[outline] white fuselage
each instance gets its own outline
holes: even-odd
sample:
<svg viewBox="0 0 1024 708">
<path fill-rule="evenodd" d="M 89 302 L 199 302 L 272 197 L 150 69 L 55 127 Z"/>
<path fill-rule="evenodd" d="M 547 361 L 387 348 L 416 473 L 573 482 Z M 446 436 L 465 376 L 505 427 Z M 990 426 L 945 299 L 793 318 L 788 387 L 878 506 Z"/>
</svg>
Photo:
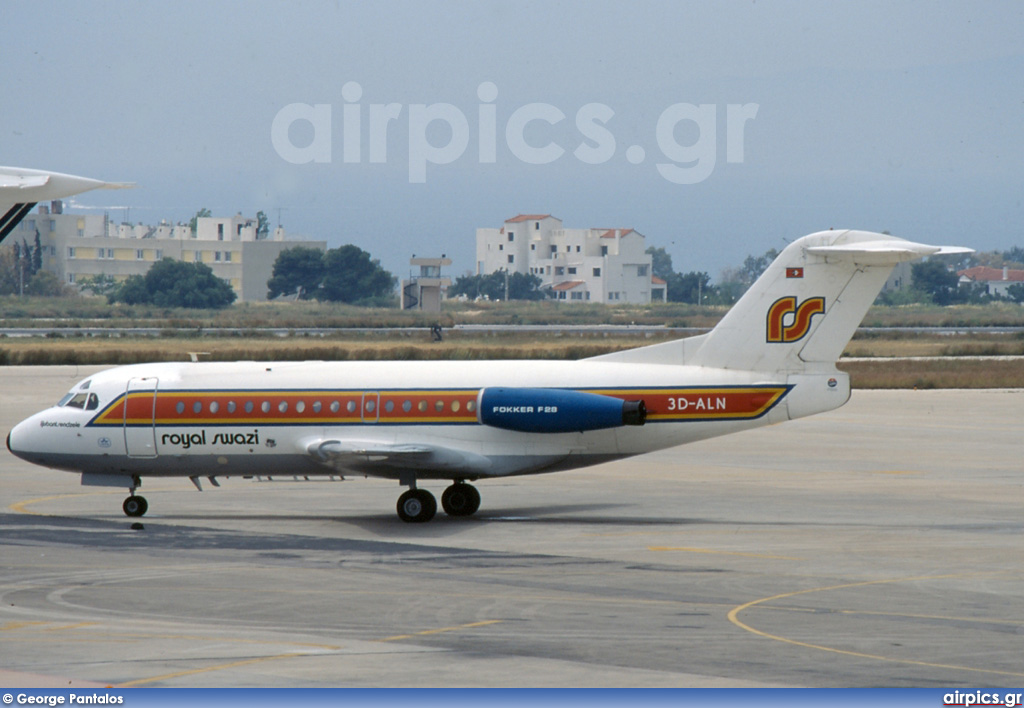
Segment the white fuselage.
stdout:
<svg viewBox="0 0 1024 708">
<path fill-rule="evenodd" d="M 418 471 L 419 478 L 468 479 L 574 468 L 778 422 L 835 408 L 846 402 L 849 392 L 847 377 L 837 372 L 795 377 L 672 365 L 533 361 L 448 361 L 440 362 L 261 362 L 150 364 L 117 367 L 94 375 L 71 391 L 96 395 L 78 397 L 83 406 L 58 405 L 28 418 L 13 429 L 7 444 L 17 456 L 45 466 L 90 474 L 161 476 L 317 475 L 353 473 L 401 478 L 401 464 L 368 455 L 326 459 L 310 452 L 326 440 L 360 448 L 422 444 L 465 455 L 465 460 Z M 646 402 L 647 424 L 581 432 L 531 433 L 502 429 L 479 423 L 476 405 L 480 389 L 499 387 L 579 390 Z"/>
</svg>

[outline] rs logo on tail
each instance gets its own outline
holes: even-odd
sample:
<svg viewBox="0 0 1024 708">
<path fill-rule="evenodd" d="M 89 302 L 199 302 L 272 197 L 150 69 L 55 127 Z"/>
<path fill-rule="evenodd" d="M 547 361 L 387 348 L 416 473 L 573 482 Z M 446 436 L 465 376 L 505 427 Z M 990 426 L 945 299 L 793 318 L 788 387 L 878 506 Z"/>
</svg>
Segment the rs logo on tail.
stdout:
<svg viewBox="0 0 1024 708">
<path fill-rule="evenodd" d="M 798 305 L 796 297 L 792 296 L 786 296 L 775 301 L 770 307 L 767 314 L 766 341 L 770 343 L 788 343 L 798 341 L 808 334 L 814 315 L 823 314 L 825 310 L 825 300 L 822 296 L 808 299 Z M 787 320 L 788 315 L 794 316 Z"/>
</svg>

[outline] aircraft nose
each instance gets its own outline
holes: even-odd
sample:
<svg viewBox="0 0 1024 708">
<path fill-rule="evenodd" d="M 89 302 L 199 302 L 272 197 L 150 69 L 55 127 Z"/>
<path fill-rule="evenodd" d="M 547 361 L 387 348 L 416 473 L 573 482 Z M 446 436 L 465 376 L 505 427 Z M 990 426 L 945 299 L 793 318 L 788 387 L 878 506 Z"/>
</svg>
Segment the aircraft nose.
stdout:
<svg viewBox="0 0 1024 708">
<path fill-rule="evenodd" d="M 23 459 L 29 459 L 28 455 L 31 451 L 30 439 L 31 433 L 29 426 L 31 419 L 27 419 L 19 423 L 8 433 L 6 440 L 6 444 L 9 451 L 14 455 Z"/>
<path fill-rule="evenodd" d="M 23 422 L 15 426 L 8 434 L 6 438 L 6 445 L 8 450 L 13 454 L 18 456 L 19 449 L 16 441 L 19 436 L 16 435 L 18 429 L 25 423 Z"/>
</svg>

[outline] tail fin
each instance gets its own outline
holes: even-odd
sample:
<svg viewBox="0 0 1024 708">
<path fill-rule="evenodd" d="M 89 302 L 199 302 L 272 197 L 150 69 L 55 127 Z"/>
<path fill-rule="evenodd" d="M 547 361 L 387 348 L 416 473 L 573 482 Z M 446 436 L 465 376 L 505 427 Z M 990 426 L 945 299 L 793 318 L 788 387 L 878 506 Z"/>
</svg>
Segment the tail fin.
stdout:
<svg viewBox="0 0 1024 708">
<path fill-rule="evenodd" d="M 806 236 L 788 246 L 711 332 L 699 337 L 597 357 L 608 361 L 679 364 L 754 371 L 800 373 L 815 363 L 835 363 L 897 263 L 943 253 L 966 253 L 971 249 L 930 246 L 871 232 L 845 230 L 821 232 Z"/>
<path fill-rule="evenodd" d="M 107 183 L 102 181 L 47 171 L 8 167 L 0 167 L 0 242 L 4 239 L 22 220 L 38 202 L 68 197 L 83 192 L 99 188 L 120 188 L 132 185 L 113 183 Z"/>
</svg>

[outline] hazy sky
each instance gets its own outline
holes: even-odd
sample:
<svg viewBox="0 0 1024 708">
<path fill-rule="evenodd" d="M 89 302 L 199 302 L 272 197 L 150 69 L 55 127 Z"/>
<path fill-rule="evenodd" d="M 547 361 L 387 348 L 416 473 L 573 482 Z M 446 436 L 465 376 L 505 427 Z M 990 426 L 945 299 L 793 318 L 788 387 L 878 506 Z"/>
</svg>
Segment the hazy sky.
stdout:
<svg viewBox="0 0 1024 708">
<path fill-rule="evenodd" d="M 219 216 L 263 210 L 293 233 L 366 249 L 398 276 L 407 274 L 410 255 L 449 254 L 455 275 L 474 268 L 474 231 L 520 213 L 553 213 L 568 227 L 633 227 L 651 244 L 668 248 L 677 270 L 707 270 L 716 280 L 721 269 L 807 233 L 833 226 L 887 231 L 907 239 L 993 250 L 1024 244 L 1024 3 L 1016 2 L 562 2 L 6 2 L 0 11 L 7 32 L 0 48 L 0 163 L 138 183 L 133 191 L 83 194 L 77 204 L 110 208 L 111 218 L 147 222 L 186 221 L 202 206 Z"/>
</svg>

